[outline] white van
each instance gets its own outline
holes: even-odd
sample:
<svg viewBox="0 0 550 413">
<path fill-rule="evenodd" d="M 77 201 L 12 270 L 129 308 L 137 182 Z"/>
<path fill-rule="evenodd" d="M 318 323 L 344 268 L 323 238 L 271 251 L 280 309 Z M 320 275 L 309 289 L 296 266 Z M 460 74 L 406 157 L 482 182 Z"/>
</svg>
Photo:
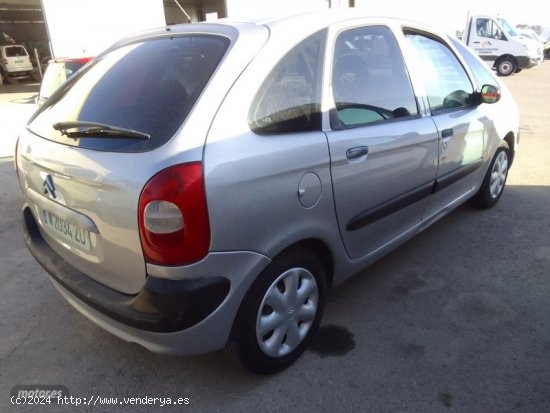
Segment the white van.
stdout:
<svg viewBox="0 0 550 413">
<path fill-rule="evenodd" d="M 29 77 L 32 75 L 33 67 L 27 51 L 24 46 L 15 44 L 9 45 L 0 45 L 0 73 L 4 81 L 11 79 L 19 79 Z"/>
<path fill-rule="evenodd" d="M 520 35 L 504 18 L 487 15 L 469 15 L 467 19 L 465 30 L 462 38 L 463 42 L 476 52 L 489 66 L 496 70 L 499 75 L 503 76 L 507 76 L 520 71 L 525 68 L 531 68 L 541 63 L 542 50 L 539 44 L 533 40 Z"/>
</svg>

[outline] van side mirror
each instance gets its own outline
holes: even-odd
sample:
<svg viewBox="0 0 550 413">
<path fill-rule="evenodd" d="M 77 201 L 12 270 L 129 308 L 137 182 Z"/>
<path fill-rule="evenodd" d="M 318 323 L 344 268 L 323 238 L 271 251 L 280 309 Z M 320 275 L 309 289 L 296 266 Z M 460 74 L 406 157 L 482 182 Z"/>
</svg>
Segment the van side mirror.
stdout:
<svg viewBox="0 0 550 413">
<path fill-rule="evenodd" d="M 499 88 L 495 86 L 487 84 L 481 88 L 480 97 L 480 99 L 481 103 L 493 104 L 499 101 L 501 97 L 501 92 Z"/>
</svg>

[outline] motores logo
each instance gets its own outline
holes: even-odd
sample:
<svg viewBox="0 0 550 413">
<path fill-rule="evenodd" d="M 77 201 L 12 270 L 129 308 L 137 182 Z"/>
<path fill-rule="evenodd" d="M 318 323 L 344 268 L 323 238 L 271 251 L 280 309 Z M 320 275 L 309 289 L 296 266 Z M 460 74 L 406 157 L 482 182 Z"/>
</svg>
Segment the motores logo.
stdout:
<svg viewBox="0 0 550 413">
<path fill-rule="evenodd" d="M 11 398 L 23 400 L 24 399 L 52 399 L 52 401 L 56 401 L 58 397 L 59 398 L 69 396 L 69 391 L 67 387 L 60 385 L 17 385 L 12 388 L 10 392 Z"/>
</svg>

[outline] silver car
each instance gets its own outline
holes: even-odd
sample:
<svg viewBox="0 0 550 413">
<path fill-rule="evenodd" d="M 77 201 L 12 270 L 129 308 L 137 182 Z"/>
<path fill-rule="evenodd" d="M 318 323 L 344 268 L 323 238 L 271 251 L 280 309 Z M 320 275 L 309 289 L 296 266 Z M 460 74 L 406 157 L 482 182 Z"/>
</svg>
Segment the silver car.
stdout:
<svg viewBox="0 0 550 413">
<path fill-rule="evenodd" d="M 367 18 L 355 13 L 320 12 L 276 20 L 245 23 L 220 22 L 169 27 L 120 41 L 69 80 L 37 111 L 18 141 L 16 159 L 19 180 L 26 199 L 23 209 L 24 234 L 29 250 L 46 271 L 62 296 L 89 319 L 117 336 L 158 353 L 188 355 L 216 351 L 230 344 L 243 365 L 260 374 L 274 373 L 292 364 L 308 346 L 321 320 L 329 286 L 339 284 L 467 200 L 481 208 L 493 207 L 501 196 L 519 139 L 518 110 L 509 92 L 463 44 L 418 23 L 382 18 Z"/>
</svg>

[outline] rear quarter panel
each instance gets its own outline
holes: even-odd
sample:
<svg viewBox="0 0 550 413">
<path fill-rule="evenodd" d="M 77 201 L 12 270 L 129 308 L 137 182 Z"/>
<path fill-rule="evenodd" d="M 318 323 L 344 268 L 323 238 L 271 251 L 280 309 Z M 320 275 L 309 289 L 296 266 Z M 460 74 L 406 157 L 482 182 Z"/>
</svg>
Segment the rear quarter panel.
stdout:
<svg viewBox="0 0 550 413">
<path fill-rule="evenodd" d="M 313 33 L 300 28 L 291 36 L 273 36 L 234 84 L 219 110 L 208 134 L 204 157 L 206 188 L 212 236 L 211 251 L 249 250 L 273 257 L 293 243 L 310 238 L 320 239 L 335 251 L 343 252 L 335 217 L 330 171 L 330 160 L 326 135 L 321 131 L 263 136 L 252 132 L 248 124 L 248 114 L 250 106 L 263 81 L 280 59 L 300 41 Z M 311 208 L 302 207 L 298 193 L 300 181 L 307 172 L 317 176 L 321 192 L 317 203 Z"/>
</svg>

